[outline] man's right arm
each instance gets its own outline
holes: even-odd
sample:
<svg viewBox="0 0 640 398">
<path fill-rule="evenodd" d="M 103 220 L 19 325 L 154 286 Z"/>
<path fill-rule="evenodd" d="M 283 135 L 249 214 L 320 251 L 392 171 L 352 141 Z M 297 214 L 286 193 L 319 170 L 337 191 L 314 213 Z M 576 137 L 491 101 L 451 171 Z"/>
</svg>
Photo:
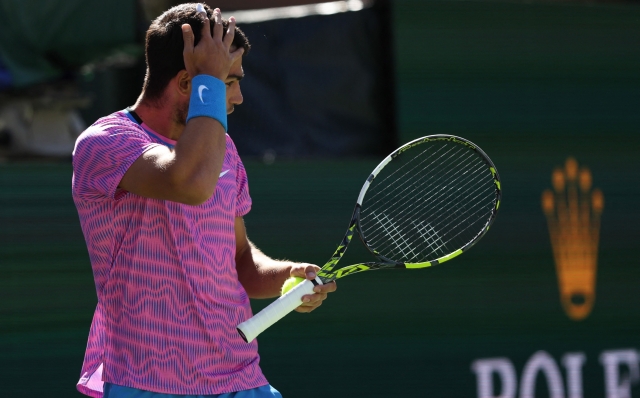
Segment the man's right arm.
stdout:
<svg viewBox="0 0 640 398">
<path fill-rule="evenodd" d="M 146 197 L 173 201 L 191 205 L 201 204 L 212 196 L 221 170 L 226 148 L 225 130 L 218 120 L 207 117 L 194 117 L 188 121 L 173 150 L 160 145 L 146 151 L 130 166 L 120 182 L 119 187 L 135 194 Z M 212 37 L 209 19 L 205 17 L 201 38 L 198 45 L 194 47 L 194 36 L 189 24 L 183 25 L 184 53 L 185 68 L 191 79 L 200 74 L 209 75 L 225 81 L 231 66 L 238 57 L 242 56 L 243 49 L 229 53 L 235 30 L 235 19 L 230 19 L 227 32 L 223 39 L 222 17 L 218 8 L 214 12 L 214 28 Z"/>
<path fill-rule="evenodd" d="M 203 203 L 211 197 L 214 191 L 222 165 L 226 148 L 226 139 L 224 129 L 220 123 L 214 119 L 206 117 L 198 117 L 190 120 L 174 149 L 163 146 L 156 146 L 143 153 L 128 169 L 120 182 L 119 187 L 140 196 L 177 202 L 192 205 L 197 205 Z"/>
</svg>

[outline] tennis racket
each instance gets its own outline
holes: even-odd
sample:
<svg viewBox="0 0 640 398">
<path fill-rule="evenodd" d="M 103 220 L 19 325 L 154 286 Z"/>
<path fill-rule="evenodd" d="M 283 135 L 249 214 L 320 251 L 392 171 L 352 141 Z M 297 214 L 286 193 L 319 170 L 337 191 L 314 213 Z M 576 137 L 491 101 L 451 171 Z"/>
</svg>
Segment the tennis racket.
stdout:
<svg viewBox="0 0 640 398">
<path fill-rule="evenodd" d="M 499 175 L 492 161 L 478 146 L 465 139 L 450 135 L 433 135 L 420 138 L 403 145 L 388 156 L 373 170 L 360 191 L 348 229 L 342 241 L 333 255 L 317 274 L 315 280 L 304 280 L 250 319 L 237 326 L 238 331 L 245 341 L 249 342 L 288 313 L 302 304 L 301 297 L 313 293 L 313 287 L 353 274 L 365 271 L 392 268 L 410 269 L 425 268 L 450 260 L 468 250 L 484 236 L 495 219 L 500 204 L 501 192 Z M 336 268 L 356 231 L 366 247 L 379 260 Z"/>
</svg>

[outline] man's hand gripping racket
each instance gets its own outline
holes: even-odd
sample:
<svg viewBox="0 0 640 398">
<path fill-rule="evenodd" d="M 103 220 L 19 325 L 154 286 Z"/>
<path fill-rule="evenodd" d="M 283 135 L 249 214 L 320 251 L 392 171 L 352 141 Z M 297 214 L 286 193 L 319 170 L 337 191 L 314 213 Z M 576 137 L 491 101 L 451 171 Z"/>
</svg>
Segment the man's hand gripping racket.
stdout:
<svg viewBox="0 0 640 398">
<path fill-rule="evenodd" d="M 331 282 L 345 276 L 364 271 L 391 268 L 409 269 L 424 268 L 450 260 L 472 247 L 488 230 L 495 218 L 500 204 L 501 192 L 499 175 L 493 163 L 481 149 L 466 139 L 449 135 L 434 135 L 417 139 L 402 146 L 389 155 L 375 168 L 362 187 L 347 231 L 341 243 L 331 258 L 319 271 L 315 280 L 304 280 L 254 316 L 236 327 L 244 340 L 249 342 L 288 313 L 302 304 L 301 297 L 312 293 L 314 286 Z M 363 243 L 378 261 L 355 264 L 340 268 L 336 267 L 356 231 Z"/>
</svg>

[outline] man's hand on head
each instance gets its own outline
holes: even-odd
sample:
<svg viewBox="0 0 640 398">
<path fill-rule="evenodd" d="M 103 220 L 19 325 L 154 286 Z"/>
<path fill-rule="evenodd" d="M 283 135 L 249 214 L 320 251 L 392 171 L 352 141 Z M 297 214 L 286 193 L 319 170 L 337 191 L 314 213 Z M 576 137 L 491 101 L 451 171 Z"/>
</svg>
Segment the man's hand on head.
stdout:
<svg viewBox="0 0 640 398">
<path fill-rule="evenodd" d="M 314 294 L 310 295 L 306 295 L 302 297 L 303 304 L 294 310 L 300 312 L 307 313 L 312 311 L 321 305 L 323 301 L 327 298 L 327 294 L 336 291 L 337 287 L 336 282 L 335 281 L 322 285 L 314 286 Z M 290 276 L 305 278 L 311 280 L 315 279 L 316 275 L 320 268 L 316 265 L 302 263 L 293 265 L 290 272 Z"/>
<path fill-rule="evenodd" d="M 201 74 L 210 75 L 224 81 L 227 77 L 232 64 L 245 53 L 243 48 L 239 48 L 230 53 L 230 49 L 233 42 L 235 31 L 235 17 L 230 17 L 227 31 L 223 39 L 223 28 L 221 10 L 217 8 L 213 12 L 214 20 L 213 37 L 211 34 L 210 20 L 205 13 L 198 13 L 203 20 L 203 25 L 201 34 L 201 38 L 198 44 L 194 46 L 195 36 L 189 24 L 183 24 L 182 29 L 184 44 L 184 52 L 183 52 L 185 67 L 191 78 Z"/>
</svg>

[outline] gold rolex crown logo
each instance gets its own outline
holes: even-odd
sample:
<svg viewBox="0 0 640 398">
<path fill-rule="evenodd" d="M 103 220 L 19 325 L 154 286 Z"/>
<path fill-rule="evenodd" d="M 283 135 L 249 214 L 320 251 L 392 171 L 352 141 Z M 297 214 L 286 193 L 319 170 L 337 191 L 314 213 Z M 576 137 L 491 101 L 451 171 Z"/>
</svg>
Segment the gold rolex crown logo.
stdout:
<svg viewBox="0 0 640 398">
<path fill-rule="evenodd" d="M 599 189 L 592 189 L 592 176 L 588 167 L 579 167 L 576 160 L 570 157 L 566 160 L 565 167 L 554 170 L 552 174 L 553 191 L 548 189 L 542 193 L 542 207 L 547 219 L 556 268 L 562 305 L 570 319 L 581 320 L 589 315 L 594 305 L 600 219 L 604 204 L 604 196 Z"/>
</svg>

